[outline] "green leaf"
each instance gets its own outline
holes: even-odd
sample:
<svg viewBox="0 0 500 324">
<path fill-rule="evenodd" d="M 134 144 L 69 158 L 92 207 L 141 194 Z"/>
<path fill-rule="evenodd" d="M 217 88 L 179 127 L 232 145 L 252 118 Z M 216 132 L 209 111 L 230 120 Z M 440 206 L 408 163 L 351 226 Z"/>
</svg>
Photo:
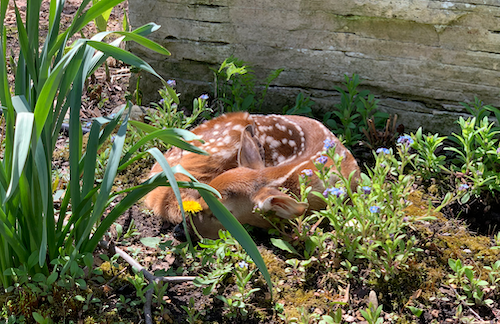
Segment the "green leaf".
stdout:
<svg viewBox="0 0 500 324">
<path fill-rule="evenodd" d="M 110 9 L 106 10 L 99 16 L 94 19 L 95 23 L 97 27 L 98 31 L 104 31 L 107 29 L 107 25 L 111 12 L 113 8 L 108 8 Z M 98 2 L 103 0 L 93 0 L 93 2 L 94 5 Z"/>
<path fill-rule="evenodd" d="M 407 307 L 416 317 L 420 317 L 422 315 L 423 311 L 422 309 L 412 306 L 407 306 Z"/>
<path fill-rule="evenodd" d="M 135 55 L 127 51 L 113 46 L 102 42 L 94 41 L 90 40 L 86 40 L 86 43 L 96 49 L 105 53 L 110 56 L 112 56 L 115 58 L 133 66 L 135 66 L 156 76 L 161 80 L 163 79 L 149 64 Z"/>
<path fill-rule="evenodd" d="M 78 301 L 81 302 L 85 302 L 86 299 L 80 295 L 76 295 L 74 298 Z"/>
<path fill-rule="evenodd" d="M 154 249 L 158 248 L 160 241 L 161 243 L 161 238 L 157 237 L 145 237 L 140 239 L 141 243 L 146 246 Z"/>
<path fill-rule="evenodd" d="M 47 279 L 45 275 L 41 273 L 37 273 L 32 277 L 33 281 L 38 282 L 45 282 Z"/>
<path fill-rule="evenodd" d="M 84 263 L 85 265 L 89 270 L 92 269 L 94 261 L 94 257 L 93 257 L 92 253 L 86 253 L 83 258 Z"/>
<path fill-rule="evenodd" d="M 34 121 L 34 113 L 23 112 L 18 114 L 16 120 L 16 126 L 14 136 L 13 168 L 11 173 L 9 186 L 3 203 L 9 200 L 17 187 L 21 173 L 24 168 L 29 151 Z"/>
<path fill-rule="evenodd" d="M 77 285 L 80 289 L 85 290 L 87 289 L 87 284 L 85 280 L 80 278 L 81 279 L 76 279 L 76 281 L 75 281 Z"/>
<path fill-rule="evenodd" d="M 463 204 L 467 203 L 469 200 L 471 196 L 471 192 L 470 191 L 466 192 L 460 199 L 460 202 Z"/>
<path fill-rule="evenodd" d="M 271 238 L 271 243 L 275 246 L 283 250 L 293 254 L 300 255 L 292 245 L 288 242 L 283 240 L 284 239 Z"/>
<path fill-rule="evenodd" d="M 133 147 L 129 149 L 122 159 L 120 163 L 121 164 L 125 163 L 132 155 L 146 143 L 154 139 L 161 139 L 165 143 L 171 144 L 184 150 L 203 155 L 209 155 L 206 151 L 195 146 L 180 139 L 181 135 L 178 129 L 157 129 L 139 140 L 139 141 L 135 143 Z"/>
<path fill-rule="evenodd" d="M 77 33 L 85 26 L 90 22 L 100 16 L 104 14 L 107 10 L 111 9 L 125 0 L 107 0 L 105 1 L 100 1 L 92 6 L 91 8 L 76 19 L 70 28 L 70 36 L 75 33 Z"/>
<path fill-rule="evenodd" d="M 58 277 L 58 274 L 55 268 L 54 270 L 49 276 L 47 279 L 47 285 L 51 285 L 56 281 Z"/>
<path fill-rule="evenodd" d="M 45 323 L 46 321 L 44 317 L 38 313 L 36 312 L 34 312 L 32 313 L 33 317 L 37 323 Z"/>
</svg>

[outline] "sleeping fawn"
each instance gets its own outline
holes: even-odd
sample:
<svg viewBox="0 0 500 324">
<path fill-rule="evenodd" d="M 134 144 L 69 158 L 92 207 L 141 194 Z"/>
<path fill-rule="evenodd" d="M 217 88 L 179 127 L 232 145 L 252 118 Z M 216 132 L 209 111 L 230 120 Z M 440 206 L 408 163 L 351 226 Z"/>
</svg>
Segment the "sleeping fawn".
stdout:
<svg viewBox="0 0 500 324">
<path fill-rule="evenodd" d="M 353 156 L 325 126 L 314 119 L 298 116 L 266 115 L 256 115 L 240 112 L 220 116 L 193 129 L 192 132 L 200 137 L 204 143 L 197 141 L 191 143 L 209 152 L 208 156 L 187 152 L 174 147 L 164 155 L 171 166 L 180 164 L 199 181 L 208 184 L 218 190 L 222 196 L 221 201 L 241 223 L 265 228 L 270 225 L 256 210 L 263 213 L 273 211 L 278 217 L 291 218 L 299 216 L 308 210 L 317 210 L 324 207 L 323 200 L 313 195 L 308 196 L 308 203 L 299 202 L 278 189 L 285 188 L 295 195 L 299 194 L 299 176 L 304 169 L 315 169 L 314 162 L 324 151 L 324 141 L 328 140 L 335 144 L 336 153 L 342 156 L 341 174 L 347 178 L 353 171 L 356 179 L 359 175 L 359 168 Z M 145 205 L 168 222 L 181 223 L 182 217 L 174 193 L 169 187 L 158 187 L 146 196 Z M 224 227 L 211 212 L 196 190 L 181 188 L 183 201 L 197 201 L 204 209 L 192 217 L 198 232 L 204 237 L 218 238 L 218 231 Z M 323 185 L 317 177 L 313 176 L 310 183 L 314 191 L 324 191 Z M 150 176 L 163 171 L 157 163 L 152 169 Z M 177 180 L 188 180 L 186 176 L 178 176 Z M 356 181 L 352 181 L 353 190 L 356 190 Z M 327 161 L 326 166 L 331 165 L 333 161 Z"/>
</svg>

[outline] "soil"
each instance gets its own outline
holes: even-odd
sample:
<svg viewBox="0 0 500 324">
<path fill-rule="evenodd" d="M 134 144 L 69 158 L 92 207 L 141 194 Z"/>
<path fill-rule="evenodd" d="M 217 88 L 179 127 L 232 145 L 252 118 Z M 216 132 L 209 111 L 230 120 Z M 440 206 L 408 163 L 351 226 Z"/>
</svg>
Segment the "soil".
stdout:
<svg viewBox="0 0 500 324">
<path fill-rule="evenodd" d="M 284 274 L 286 255 L 272 246 L 266 233 L 255 229 L 253 235 L 266 261 L 278 289 L 287 293 L 278 294 L 278 301 L 290 309 L 303 306 L 307 312 L 322 315 L 325 310 L 317 305 L 330 305 L 325 309 L 334 310 L 337 304 L 345 302 L 343 321 L 349 323 L 366 323 L 359 310 L 366 309 L 371 290 L 377 292 L 375 299 L 382 305 L 384 322 L 414 323 L 458 323 L 456 289 L 453 285 L 447 285 L 443 279 L 449 272 L 447 268 L 448 258 L 462 257 L 471 265 L 477 266 L 478 258 L 466 255 L 470 251 L 482 255 L 482 260 L 498 258 L 498 254 L 490 249 L 493 245 L 490 236 L 475 235 L 464 221 L 455 219 L 462 209 L 480 215 L 472 223 L 472 227 L 488 235 L 493 235 L 500 218 L 498 204 L 485 204 L 475 200 L 465 206 L 457 204 L 445 209 L 446 218 L 440 215 L 436 221 L 417 226 L 414 230 L 423 251 L 422 258 L 390 283 L 372 281 L 369 287 L 354 279 L 351 287 L 341 275 L 335 273 L 325 274 L 319 270 L 307 274 L 307 282 L 303 283 L 296 277 Z M 190 282 L 170 283 L 164 298 L 164 310 L 154 309 L 156 322 L 175 323 L 187 322 L 187 311 L 181 306 L 188 306 L 192 297 L 196 311 L 202 313 L 203 323 L 285 323 L 273 309 L 265 283 L 261 277 L 252 284 L 261 288 L 252 300 L 252 304 L 257 305 L 247 319 L 223 317 L 223 302 L 212 295 L 206 296 Z M 116 245 L 132 255 L 136 252 L 138 261 L 151 272 L 160 271 L 177 271 L 186 265 L 172 254 L 158 253 L 158 250 L 145 246 L 140 239 L 160 236 L 163 243 L 171 241 L 178 244 L 172 236 L 173 226 L 163 223 L 139 202 L 120 217 L 116 222 L 126 230 L 133 224 L 137 235 L 116 241 Z M 113 109 L 124 103 L 130 75 L 129 67 L 113 60 L 108 60 L 110 70 L 109 77 L 102 67 L 88 81 L 81 112 L 82 124 L 96 117 L 109 115 Z M 112 284 L 94 286 L 93 290 L 102 289 L 98 294 L 103 302 L 112 308 L 120 302 L 120 295 L 135 301 L 137 291 L 130 282 L 116 274 L 117 280 Z M 102 309 L 98 313 L 84 312 L 76 319 L 80 322 L 94 323 L 88 317 L 102 323 L 123 322 L 136 323 L 143 322 L 143 313 L 139 310 L 104 316 Z M 463 315 L 473 322 L 500 322 L 499 300 L 495 300 L 492 307 L 471 307 L 462 304 Z M 126 1 L 113 9 L 110 19 L 109 30 L 120 30 L 124 11 L 128 6 Z M 431 195 L 427 192 L 418 194 L 421 188 L 416 188 L 412 198 L 414 212 L 422 213 L 427 209 L 426 201 Z M 81 1 L 77 0 L 67 0 L 63 14 L 63 25 L 68 26 Z M 234 282 L 229 279 L 217 287 L 218 294 L 229 296 L 236 288 Z M 67 160 L 62 152 L 59 158 L 54 160 L 54 168 L 67 175 Z M 16 56 L 20 49 L 14 31 L 8 35 L 8 46 Z M 6 28 L 15 28 L 14 6 L 11 0 L 6 20 Z M 41 26 L 47 27 L 49 1 L 43 0 L 41 10 Z M 67 136 L 62 132 L 56 146 L 59 152 L 67 150 Z M 408 309 L 402 306 L 412 306 L 423 309 L 423 313 L 419 318 L 412 316 Z M 131 179 L 138 178 L 148 173 L 151 162 L 143 167 L 143 174 L 123 175 Z M 85 36 L 97 33 L 95 27 L 91 25 L 84 30 Z M 24 15 L 26 0 L 16 1 L 22 15 Z M 126 268 L 125 273 L 133 275 L 130 265 L 120 261 L 121 266 Z M 116 239 L 116 226 L 110 229 L 110 239 Z M 185 267 L 178 275 L 196 275 L 199 273 L 189 273 Z M 481 220 L 485 212 L 489 213 L 488 224 Z M 356 273 L 360 277 L 369 277 L 369 272 Z M 96 259 L 99 254 L 108 254 L 108 251 L 98 249 Z M 13 83 L 14 77 L 10 74 L 9 82 Z"/>
</svg>

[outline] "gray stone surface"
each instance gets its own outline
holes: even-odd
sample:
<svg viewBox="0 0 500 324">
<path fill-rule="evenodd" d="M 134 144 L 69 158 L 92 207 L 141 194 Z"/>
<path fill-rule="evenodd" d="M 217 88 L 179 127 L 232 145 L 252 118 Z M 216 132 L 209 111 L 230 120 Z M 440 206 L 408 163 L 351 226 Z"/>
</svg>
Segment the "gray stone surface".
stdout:
<svg viewBox="0 0 500 324">
<path fill-rule="evenodd" d="M 365 82 L 361 84 L 379 97 L 382 109 L 399 115 L 399 120 L 410 129 L 423 125 L 428 131 L 450 132 L 457 115 L 465 113 L 458 102 L 473 101 L 475 95 L 487 103 L 498 106 L 500 75 L 500 0 L 254 0 L 129 0 L 131 26 L 135 28 L 149 22 L 159 23 L 163 27 L 151 37 L 166 47 L 173 55 L 166 57 L 144 51 L 139 45 L 130 45 L 131 50 L 147 59 L 165 78 L 177 80 L 178 88 L 190 103 L 193 97 L 210 90 L 210 82 L 214 80 L 211 70 L 231 55 L 252 63 L 259 76 L 263 78 L 274 69 L 282 68 L 286 69 L 274 82 L 264 107 L 279 112 L 284 104 L 292 105 L 298 92 L 302 91 L 312 96 L 320 111 L 332 108 L 340 97 L 333 87 L 341 85 L 344 74 L 358 73 Z M 154 78 L 145 75 L 141 83 L 147 100 L 153 99 L 160 85 Z"/>
</svg>

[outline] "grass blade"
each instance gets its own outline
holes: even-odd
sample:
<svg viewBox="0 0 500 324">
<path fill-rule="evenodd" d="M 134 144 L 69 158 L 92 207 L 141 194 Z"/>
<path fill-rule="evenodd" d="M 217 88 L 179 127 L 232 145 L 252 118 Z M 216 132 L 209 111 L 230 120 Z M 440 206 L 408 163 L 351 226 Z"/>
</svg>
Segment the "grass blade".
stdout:
<svg viewBox="0 0 500 324">
<path fill-rule="evenodd" d="M 87 40 L 86 43 L 96 49 L 105 53 L 110 56 L 112 56 L 115 58 L 133 66 L 135 66 L 156 76 L 161 80 L 164 79 L 158 74 L 154 70 L 149 64 L 135 55 L 129 52 L 105 43 L 89 40 Z"/>
<path fill-rule="evenodd" d="M 14 137 L 13 166 L 10 178 L 10 183 L 3 203 L 10 199 L 13 193 L 17 188 L 17 187 L 21 173 L 24 168 L 29 151 L 34 122 L 34 113 L 22 112 L 17 114 Z"/>
</svg>

